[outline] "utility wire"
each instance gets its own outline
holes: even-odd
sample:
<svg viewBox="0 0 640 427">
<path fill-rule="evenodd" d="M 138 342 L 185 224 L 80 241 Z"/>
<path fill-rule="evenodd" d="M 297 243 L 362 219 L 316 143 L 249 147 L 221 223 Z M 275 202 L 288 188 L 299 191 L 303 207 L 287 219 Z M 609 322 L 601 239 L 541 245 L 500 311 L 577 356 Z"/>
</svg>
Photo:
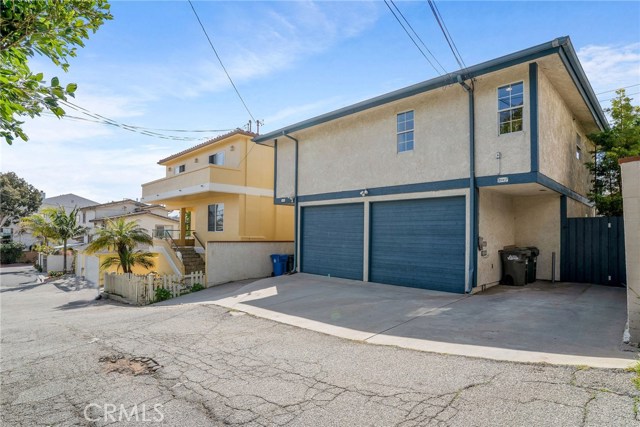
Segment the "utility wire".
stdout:
<svg viewBox="0 0 640 427">
<path fill-rule="evenodd" d="M 75 120 L 91 122 L 117 127 L 121 129 L 147 136 L 180 141 L 196 141 L 210 138 L 208 137 L 201 138 L 173 135 L 168 135 L 164 133 L 157 132 L 152 128 L 146 128 L 122 123 L 86 109 L 69 101 L 61 100 L 60 102 L 64 105 L 88 117 L 62 116 Z M 219 130 L 211 130 L 211 132 L 221 132 L 228 131 L 225 129 Z"/>
<path fill-rule="evenodd" d="M 232 79 L 223 63 L 206 30 L 196 10 L 193 5 L 191 0 L 188 0 L 190 6 L 193 11 L 198 22 L 208 41 L 210 46 L 215 54 L 221 66 L 229 80 L 241 102 L 251 118 L 255 121 L 256 120 L 251 112 Z"/>
<path fill-rule="evenodd" d="M 618 99 L 618 97 L 614 97 L 612 98 L 611 98 L 603 100 L 599 100 L 600 103 L 604 103 L 615 99 Z M 629 96 L 636 95 L 640 94 L 640 92 L 635 92 L 633 93 L 625 94 L 625 96 Z"/>
<path fill-rule="evenodd" d="M 425 49 L 431 56 L 434 60 L 440 67 L 445 74 L 449 73 L 442 65 L 435 56 L 430 50 L 422 39 L 412 26 L 393 0 L 389 0 L 390 2 L 400 15 L 404 21 L 408 26 Z"/>
<path fill-rule="evenodd" d="M 601 92 L 596 94 L 596 95 L 600 95 L 602 94 L 614 92 L 621 89 L 625 89 L 633 87 L 640 86 L 640 84 L 636 84 L 628 86 L 627 86 L 614 89 Z"/>
<path fill-rule="evenodd" d="M 466 65 L 463 60 L 452 37 L 451 36 L 441 15 L 440 14 L 434 1 L 428 0 L 429 5 L 434 16 L 454 56 L 457 62 L 461 69 L 466 68 Z"/>
<path fill-rule="evenodd" d="M 431 61 L 427 56 L 424 51 L 423 51 L 407 29 L 402 23 L 402 22 L 391 7 L 388 1 L 384 0 L 385 4 L 406 33 L 419 51 L 422 55 L 436 72 L 439 75 L 443 75 L 440 72 Z"/>
</svg>

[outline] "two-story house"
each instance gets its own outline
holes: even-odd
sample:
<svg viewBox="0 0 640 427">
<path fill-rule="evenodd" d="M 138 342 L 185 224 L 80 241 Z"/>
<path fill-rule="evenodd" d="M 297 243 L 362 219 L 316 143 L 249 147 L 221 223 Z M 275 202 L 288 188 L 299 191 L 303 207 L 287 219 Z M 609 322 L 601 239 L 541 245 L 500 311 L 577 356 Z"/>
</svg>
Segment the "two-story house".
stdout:
<svg viewBox="0 0 640 427">
<path fill-rule="evenodd" d="M 537 278 L 560 279 L 562 220 L 568 216 L 590 216 L 595 212 L 587 197 L 590 177 L 584 165 L 594 148 L 586 135 L 609 126 L 568 37 L 562 38 L 370 99 L 254 138 L 255 142 L 275 148 L 275 204 L 293 205 L 296 211 L 296 268 L 302 272 L 381 283 L 463 293 L 498 284 L 501 274 L 499 250 L 508 245 L 539 247 Z"/>
<path fill-rule="evenodd" d="M 161 160 L 157 163 L 165 168 L 165 177 L 142 185 L 142 202 L 165 204 L 167 209 L 180 210 L 180 223 L 176 233 L 166 236 L 169 246 L 183 259 L 192 258 L 194 252 L 202 255 L 206 263 L 207 284 L 217 284 L 240 279 L 269 276 L 272 268 L 269 255 L 276 253 L 293 253 L 293 207 L 273 204 L 274 150 L 250 141 L 257 134 L 237 129 Z"/>
</svg>

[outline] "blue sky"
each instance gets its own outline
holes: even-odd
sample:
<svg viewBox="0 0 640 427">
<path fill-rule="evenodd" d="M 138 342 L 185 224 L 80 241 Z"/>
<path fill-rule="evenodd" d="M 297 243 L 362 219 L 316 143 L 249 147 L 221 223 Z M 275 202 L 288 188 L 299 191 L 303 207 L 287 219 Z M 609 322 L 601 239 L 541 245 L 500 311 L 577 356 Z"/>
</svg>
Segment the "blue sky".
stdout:
<svg viewBox="0 0 640 427">
<path fill-rule="evenodd" d="M 396 21 L 383 2 L 193 2 L 220 55 L 255 118 L 264 120 L 263 132 L 269 131 L 346 105 L 437 76 Z M 107 22 L 72 59 L 70 71 L 66 74 L 41 58 L 31 60 L 32 69 L 45 72 L 45 77 L 59 76 L 63 82 L 79 83 L 75 104 L 122 123 L 149 128 L 203 130 L 229 129 L 245 125 L 250 118 L 227 80 L 187 2 L 112 2 L 113 21 Z M 569 34 L 596 93 L 633 85 L 627 92 L 640 97 L 640 47 L 640 2 L 449 2 L 436 2 L 466 64 L 472 65 Z M 13 171 L 51 196 L 71 192 L 99 202 L 140 197 L 142 183 L 163 177 L 164 169 L 156 164 L 157 160 L 201 142 L 159 139 L 95 123 L 44 116 L 25 123 L 30 140 L 2 146 L 1 171 Z M 395 2 L 447 72 L 458 69 L 426 1 Z M 216 132 L 202 133 L 170 133 L 193 138 L 214 137 Z M 605 100 L 615 95 L 606 92 L 598 97 Z M 71 116 L 83 116 L 74 110 L 66 109 Z"/>
</svg>

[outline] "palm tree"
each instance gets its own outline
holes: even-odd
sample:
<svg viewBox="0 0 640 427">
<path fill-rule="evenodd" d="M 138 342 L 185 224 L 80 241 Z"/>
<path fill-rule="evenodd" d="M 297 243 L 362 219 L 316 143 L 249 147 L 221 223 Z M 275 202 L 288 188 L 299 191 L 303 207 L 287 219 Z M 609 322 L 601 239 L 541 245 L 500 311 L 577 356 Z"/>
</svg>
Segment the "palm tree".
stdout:
<svg viewBox="0 0 640 427">
<path fill-rule="evenodd" d="M 51 210 L 53 208 L 47 208 L 42 211 L 21 219 L 20 226 L 21 232 L 25 230 L 29 231 L 36 239 L 42 239 L 45 246 L 49 246 L 49 240 L 56 240 L 57 237 L 50 220 L 46 212 Z"/>
<path fill-rule="evenodd" d="M 106 269 L 115 266 L 118 268 L 122 267 L 124 273 L 128 273 L 137 264 L 146 268 L 152 268 L 154 265 L 152 253 L 144 251 L 137 250 L 132 252 L 127 251 L 123 254 L 120 254 L 107 257 L 101 264 L 101 269 Z M 125 271 L 127 268 L 129 271 Z"/>
<path fill-rule="evenodd" d="M 24 228 L 31 231 L 34 236 L 43 239 L 45 246 L 48 246 L 49 240 L 57 240 L 63 242 L 63 272 L 66 273 L 67 261 L 67 245 L 69 239 L 80 236 L 86 233 L 87 229 L 77 223 L 77 214 L 78 210 L 74 209 L 69 213 L 62 207 L 55 208 L 50 207 L 44 209 L 40 212 L 27 217 L 22 220 L 21 225 Z"/>
<path fill-rule="evenodd" d="M 63 207 L 45 210 L 45 214 L 48 215 L 51 221 L 51 225 L 57 239 L 62 240 L 63 244 L 63 272 L 66 273 L 67 261 L 67 244 L 69 239 L 80 236 L 86 233 L 87 228 L 82 226 L 77 223 L 77 217 L 78 209 L 74 208 L 71 212 L 67 213 Z"/>
<path fill-rule="evenodd" d="M 107 220 L 104 227 L 98 230 L 96 238 L 87 247 L 86 252 L 90 254 L 106 249 L 115 251 L 118 255 L 107 258 L 102 264 L 102 268 L 107 268 L 114 265 L 122 267 L 124 273 L 131 273 L 132 268 L 136 265 L 140 265 L 148 268 L 153 266 L 153 255 L 148 252 L 134 250 L 136 246 L 142 244 L 147 245 L 151 245 L 153 241 L 152 237 L 134 221 L 128 222 L 121 218 L 114 220 Z"/>
</svg>

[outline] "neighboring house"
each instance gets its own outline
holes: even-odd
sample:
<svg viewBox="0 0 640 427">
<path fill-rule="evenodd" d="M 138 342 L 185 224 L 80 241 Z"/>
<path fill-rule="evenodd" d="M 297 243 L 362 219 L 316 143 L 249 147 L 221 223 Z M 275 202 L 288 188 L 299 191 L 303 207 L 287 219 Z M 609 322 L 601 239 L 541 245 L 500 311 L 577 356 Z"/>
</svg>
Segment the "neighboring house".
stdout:
<svg viewBox="0 0 640 427">
<path fill-rule="evenodd" d="M 129 199 L 122 200 L 89 206 L 79 209 L 77 223 L 89 229 L 85 237 L 84 243 L 88 244 L 93 240 L 98 228 L 103 227 L 107 221 L 123 218 L 128 222 L 134 221 L 152 236 L 163 235 L 166 230 L 173 230 L 178 228 L 178 220 L 169 217 L 170 211 L 159 205 L 152 205 Z M 79 249 L 76 259 L 76 273 L 93 283 L 102 283 L 102 272 L 100 266 L 104 259 L 115 254 L 114 252 L 105 251 L 91 255 L 84 253 L 84 247 Z M 163 257 L 164 249 L 153 246 L 136 248 L 141 250 L 148 251 L 155 255 L 155 266 L 150 270 L 140 267 L 135 267 L 134 272 L 138 274 L 145 274 L 151 272 L 174 274 L 180 274 L 178 267 L 171 264 Z M 117 268 L 111 268 L 107 272 L 117 271 Z"/>
<path fill-rule="evenodd" d="M 77 223 L 90 229 L 85 238 L 85 243 L 90 242 L 95 234 L 96 228 L 102 227 L 107 220 L 120 218 L 124 218 L 128 221 L 136 221 L 138 225 L 148 231 L 151 236 L 163 235 L 165 230 L 178 230 L 178 222 L 176 219 L 169 217 L 170 211 L 166 210 L 163 206 L 155 204 L 151 205 L 134 200 L 128 199 L 124 199 L 120 201 L 114 201 L 102 204 L 97 204 L 78 209 Z"/>
<path fill-rule="evenodd" d="M 265 276 L 271 272 L 270 253 L 293 253 L 293 209 L 288 206 L 277 206 L 273 204 L 274 153 L 272 148 L 257 145 L 250 140 L 257 134 L 238 129 L 158 161 L 166 170 L 166 177 L 142 185 L 142 202 L 163 204 L 168 209 L 180 211 L 180 230 L 167 238 L 166 245 L 182 258 L 184 272 L 189 272 L 201 267 L 197 261 L 200 253 L 205 264 L 208 284 L 216 284 L 236 280 Z"/>
<path fill-rule="evenodd" d="M 66 213 L 68 213 L 77 208 L 82 208 L 93 205 L 97 205 L 97 202 L 96 202 L 71 193 L 61 195 L 47 198 L 44 198 L 38 212 L 42 212 L 43 209 L 48 208 L 56 208 L 63 207 Z M 23 243 L 27 249 L 39 241 L 33 236 L 28 230 L 18 230 L 14 235 L 14 240 Z"/>
<path fill-rule="evenodd" d="M 276 148 L 275 204 L 294 205 L 298 213 L 296 246 L 298 271 L 322 275 L 460 293 L 480 290 L 499 282 L 501 275 L 499 250 L 508 245 L 539 247 L 537 274 L 538 279 L 560 279 L 561 223 L 568 216 L 591 216 L 595 212 L 587 197 L 590 178 L 584 165 L 594 147 L 586 135 L 607 128 L 607 122 L 568 37 L 562 38 L 355 104 L 254 138 L 255 142 Z"/>
</svg>

